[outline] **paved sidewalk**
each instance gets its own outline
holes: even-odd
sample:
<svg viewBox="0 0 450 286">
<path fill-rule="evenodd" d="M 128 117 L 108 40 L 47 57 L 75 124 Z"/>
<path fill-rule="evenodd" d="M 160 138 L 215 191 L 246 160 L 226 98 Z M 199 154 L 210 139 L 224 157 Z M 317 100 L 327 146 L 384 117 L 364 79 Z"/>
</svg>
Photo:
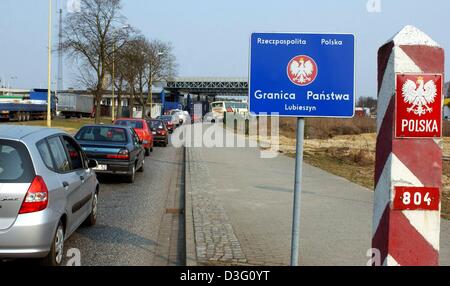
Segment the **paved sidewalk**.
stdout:
<svg viewBox="0 0 450 286">
<path fill-rule="evenodd" d="M 294 170 L 295 160 L 282 155 L 272 159 L 261 159 L 259 150 L 255 148 L 187 148 L 187 178 L 191 183 L 187 185 L 187 199 L 192 203 L 197 259 L 199 264 L 218 263 L 239 263 L 255 265 L 288 265 L 290 258 L 290 248 Z M 300 259 L 301 265 L 366 265 L 368 260 L 366 253 L 371 246 L 371 233 L 373 202 L 373 192 L 309 165 L 305 165 L 304 174 L 304 188 L 302 200 Z M 450 266 L 450 222 L 443 219 L 441 241 L 441 264 Z"/>
</svg>

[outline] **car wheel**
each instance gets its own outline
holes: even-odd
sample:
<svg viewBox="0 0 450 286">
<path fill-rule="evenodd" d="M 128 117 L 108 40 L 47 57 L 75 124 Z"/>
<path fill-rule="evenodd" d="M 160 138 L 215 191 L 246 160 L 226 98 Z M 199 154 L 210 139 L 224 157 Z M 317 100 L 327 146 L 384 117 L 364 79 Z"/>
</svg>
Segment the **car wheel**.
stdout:
<svg viewBox="0 0 450 286">
<path fill-rule="evenodd" d="M 150 152 L 153 152 L 154 150 L 154 148 L 152 146 L 150 149 Z"/>
<path fill-rule="evenodd" d="M 92 207 L 91 212 L 89 216 L 85 221 L 85 225 L 88 226 L 93 226 L 96 224 L 98 209 L 98 192 L 96 192 L 92 200 Z"/>
<path fill-rule="evenodd" d="M 130 173 L 127 177 L 127 182 L 130 183 L 134 183 L 135 179 L 136 170 L 136 166 L 133 166 L 132 168 L 131 175 Z"/>
<path fill-rule="evenodd" d="M 50 252 L 47 257 L 45 257 L 42 261 L 44 265 L 49 266 L 60 266 L 62 262 L 64 254 L 64 230 L 63 225 L 60 221 L 56 230 L 52 243 Z"/>
<path fill-rule="evenodd" d="M 146 157 L 150 156 L 150 149 L 147 149 L 146 147 L 145 151 L 145 155 Z"/>
<path fill-rule="evenodd" d="M 145 160 L 142 161 L 142 165 L 141 168 L 137 171 L 141 173 L 144 172 L 145 168 Z"/>
</svg>

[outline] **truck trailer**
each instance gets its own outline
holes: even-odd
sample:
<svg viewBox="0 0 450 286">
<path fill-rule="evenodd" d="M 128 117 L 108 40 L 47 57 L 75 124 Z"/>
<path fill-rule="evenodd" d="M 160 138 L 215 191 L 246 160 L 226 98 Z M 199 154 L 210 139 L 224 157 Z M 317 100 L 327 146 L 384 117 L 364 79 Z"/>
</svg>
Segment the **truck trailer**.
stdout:
<svg viewBox="0 0 450 286">
<path fill-rule="evenodd" d="M 43 120 L 47 118 L 47 102 L 48 95 L 47 90 L 39 89 L 35 89 L 26 94 L 16 94 L 0 95 L 0 119 L 4 121 L 20 121 L 39 120 Z M 54 93 L 52 93 L 51 108 L 51 113 L 54 117 L 56 110 L 56 102 Z"/>
<path fill-rule="evenodd" d="M 87 95 L 68 93 L 58 93 L 58 113 L 63 116 L 67 119 L 73 117 L 81 118 L 84 117 L 92 117 L 94 110 L 94 97 L 91 95 Z"/>
</svg>

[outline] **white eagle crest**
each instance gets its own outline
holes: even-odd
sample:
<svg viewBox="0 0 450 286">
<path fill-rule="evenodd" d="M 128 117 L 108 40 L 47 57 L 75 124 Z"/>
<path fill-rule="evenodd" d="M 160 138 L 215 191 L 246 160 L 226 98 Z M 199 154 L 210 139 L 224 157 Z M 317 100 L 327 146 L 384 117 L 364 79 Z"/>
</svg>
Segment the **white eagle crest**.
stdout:
<svg viewBox="0 0 450 286">
<path fill-rule="evenodd" d="M 311 80 L 310 76 L 312 75 L 314 71 L 314 67 L 313 63 L 309 60 L 306 61 L 302 58 L 300 58 L 299 61 L 293 60 L 289 68 L 290 72 L 294 77 L 295 75 L 294 81 L 303 84 Z"/>
<path fill-rule="evenodd" d="M 404 84 L 402 88 L 403 98 L 405 103 L 411 104 L 411 107 L 407 108 L 407 112 L 411 113 L 412 112 L 419 116 L 425 115 L 428 111 L 430 113 L 434 110 L 428 106 L 429 104 L 434 103 L 437 95 L 437 88 L 434 82 L 431 80 L 425 83 L 423 77 L 418 77 L 417 82 L 411 80 L 407 80 Z M 419 86 L 417 87 L 416 82 Z"/>
</svg>

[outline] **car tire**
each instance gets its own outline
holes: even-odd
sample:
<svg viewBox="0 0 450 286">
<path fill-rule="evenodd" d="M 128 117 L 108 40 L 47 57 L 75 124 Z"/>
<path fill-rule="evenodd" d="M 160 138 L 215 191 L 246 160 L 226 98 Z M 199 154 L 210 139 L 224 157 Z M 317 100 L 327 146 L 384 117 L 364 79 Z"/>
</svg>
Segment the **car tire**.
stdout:
<svg viewBox="0 0 450 286">
<path fill-rule="evenodd" d="M 97 220 L 98 208 L 98 192 L 95 192 L 94 196 L 92 200 L 92 206 L 90 215 L 87 217 L 84 223 L 85 225 L 90 227 L 95 225 Z"/>
<path fill-rule="evenodd" d="M 63 225 L 61 221 L 59 221 L 53 240 L 49 254 L 42 260 L 42 264 L 46 266 L 61 266 L 64 255 L 64 229 Z"/>
<path fill-rule="evenodd" d="M 143 173 L 145 169 L 145 160 L 143 160 L 141 168 L 139 168 L 138 172 Z"/>
<path fill-rule="evenodd" d="M 150 149 L 147 149 L 146 147 L 145 151 L 145 155 L 146 157 L 150 156 Z"/>
<path fill-rule="evenodd" d="M 152 146 L 150 149 L 151 154 L 154 150 L 154 148 Z"/>
<path fill-rule="evenodd" d="M 126 181 L 131 184 L 134 183 L 135 179 L 136 170 L 136 166 L 134 165 L 132 168 L 131 174 L 127 175 L 127 177 Z"/>
</svg>

